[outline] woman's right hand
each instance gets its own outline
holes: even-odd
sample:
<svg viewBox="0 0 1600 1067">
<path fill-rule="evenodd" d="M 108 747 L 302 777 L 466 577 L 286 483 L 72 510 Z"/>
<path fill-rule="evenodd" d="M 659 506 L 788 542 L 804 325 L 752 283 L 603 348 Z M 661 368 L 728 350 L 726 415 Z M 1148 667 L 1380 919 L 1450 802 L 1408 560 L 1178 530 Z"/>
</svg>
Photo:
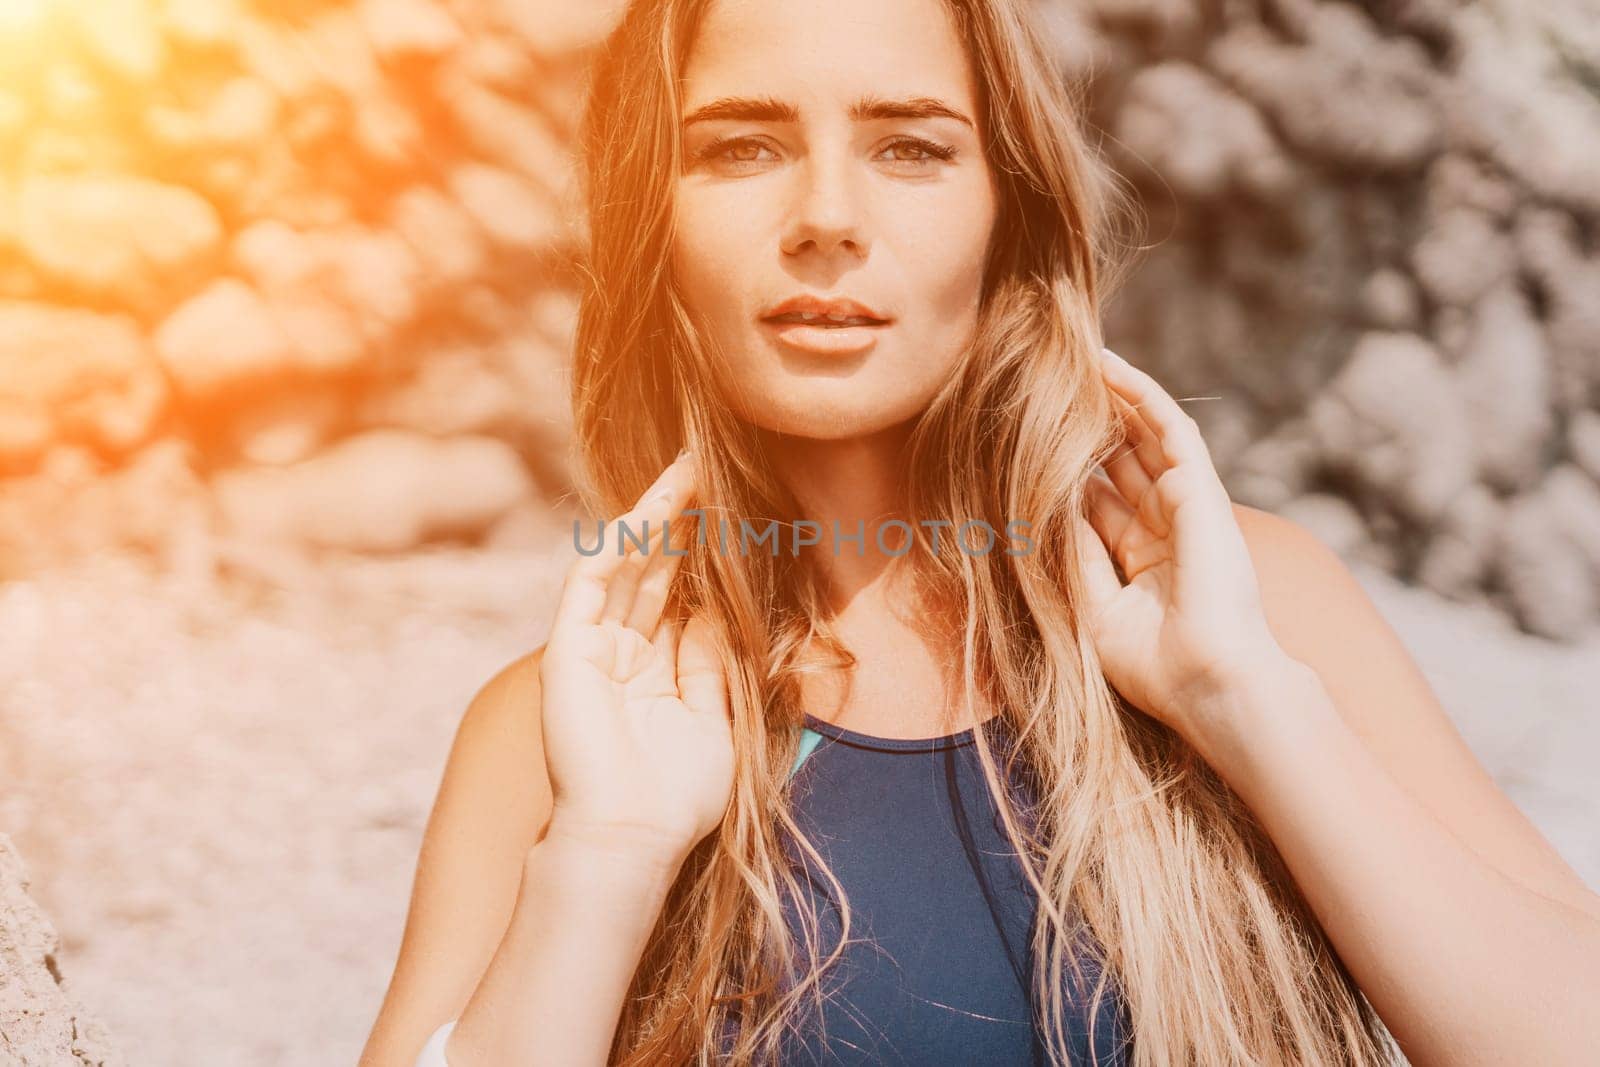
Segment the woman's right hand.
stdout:
<svg viewBox="0 0 1600 1067">
<path fill-rule="evenodd" d="M 697 617 L 680 626 L 661 617 L 681 555 L 664 554 L 663 523 L 685 509 L 695 490 L 693 456 L 681 456 L 666 468 L 630 511 L 606 524 L 599 553 L 580 557 L 569 568 L 540 665 L 544 744 L 554 802 L 550 833 L 653 862 L 674 865 L 721 821 L 733 789 L 734 759 L 726 675 L 709 625 Z M 648 520 L 647 551 L 620 538 L 620 521 L 641 541 Z"/>
</svg>

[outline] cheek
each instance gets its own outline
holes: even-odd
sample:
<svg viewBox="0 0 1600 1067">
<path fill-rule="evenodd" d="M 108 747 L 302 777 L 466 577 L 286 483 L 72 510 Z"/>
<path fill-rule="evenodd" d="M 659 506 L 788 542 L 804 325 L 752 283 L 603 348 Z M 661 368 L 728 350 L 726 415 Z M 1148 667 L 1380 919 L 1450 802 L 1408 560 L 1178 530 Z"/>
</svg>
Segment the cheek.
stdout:
<svg viewBox="0 0 1600 1067">
<path fill-rule="evenodd" d="M 670 259 L 670 272 L 673 285 L 687 309 L 691 318 L 698 322 L 705 322 L 708 312 L 716 307 L 716 280 L 722 273 L 711 256 L 715 250 L 707 248 L 703 236 L 697 233 L 681 233 L 674 238 Z"/>
<path fill-rule="evenodd" d="M 713 197 L 690 195 L 680 197 L 676 209 L 676 227 L 670 257 L 670 268 L 674 282 L 692 314 L 709 323 L 715 323 L 718 313 L 736 313 L 737 309 L 728 298 L 742 273 L 748 271 L 754 253 L 745 236 L 752 232 L 750 227 L 731 223 L 726 209 L 732 205 L 714 202 Z"/>
<path fill-rule="evenodd" d="M 975 314 L 981 290 L 985 255 L 992 224 L 990 209 L 965 197 L 957 204 L 941 204 L 938 211 L 918 211 L 915 217 L 900 219 L 897 225 L 899 251 L 897 257 L 907 272 L 908 292 L 914 295 L 921 320 L 945 325 L 970 321 Z"/>
</svg>

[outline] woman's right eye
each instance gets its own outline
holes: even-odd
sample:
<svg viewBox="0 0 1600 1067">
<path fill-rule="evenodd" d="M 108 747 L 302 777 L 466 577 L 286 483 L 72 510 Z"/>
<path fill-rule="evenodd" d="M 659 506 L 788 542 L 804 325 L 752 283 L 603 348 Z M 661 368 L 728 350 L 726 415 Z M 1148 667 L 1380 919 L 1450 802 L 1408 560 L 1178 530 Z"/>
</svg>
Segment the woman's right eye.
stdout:
<svg viewBox="0 0 1600 1067">
<path fill-rule="evenodd" d="M 708 143 L 695 154 L 697 162 L 755 163 L 761 160 L 745 155 L 734 155 L 763 148 L 761 142 L 753 138 L 745 137 L 736 138 L 721 138 Z"/>
</svg>

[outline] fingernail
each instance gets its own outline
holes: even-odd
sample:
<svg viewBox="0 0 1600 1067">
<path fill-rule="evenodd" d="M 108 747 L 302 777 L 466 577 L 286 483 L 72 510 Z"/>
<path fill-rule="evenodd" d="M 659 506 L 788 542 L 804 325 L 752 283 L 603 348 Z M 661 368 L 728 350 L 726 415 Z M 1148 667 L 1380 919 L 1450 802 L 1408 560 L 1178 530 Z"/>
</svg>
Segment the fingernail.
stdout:
<svg viewBox="0 0 1600 1067">
<path fill-rule="evenodd" d="M 1120 356 L 1108 348 L 1103 347 L 1101 350 L 1101 356 L 1104 358 L 1121 362 L 1125 362 Z"/>
</svg>

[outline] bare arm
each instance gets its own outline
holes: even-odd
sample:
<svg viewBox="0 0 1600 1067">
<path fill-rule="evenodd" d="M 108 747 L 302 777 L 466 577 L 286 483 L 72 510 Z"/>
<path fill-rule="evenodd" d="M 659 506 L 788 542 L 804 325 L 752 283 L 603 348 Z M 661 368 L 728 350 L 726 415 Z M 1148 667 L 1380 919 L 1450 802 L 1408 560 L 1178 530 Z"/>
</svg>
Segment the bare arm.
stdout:
<svg viewBox="0 0 1600 1067">
<path fill-rule="evenodd" d="M 1274 633 L 1292 660 L 1281 671 L 1267 666 L 1222 697 L 1239 705 L 1225 720 L 1242 728 L 1213 752 L 1220 771 L 1262 821 L 1347 965 L 1411 1059 L 1418 1063 L 1587 1062 L 1600 1039 L 1600 901 L 1499 789 L 1467 748 L 1404 647 L 1336 554 L 1294 523 L 1251 509 L 1238 509 Z"/>
<path fill-rule="evenodd" d="M 1150 376 L 1107 349 L 1101 367 L 1129 441 L 1089 483 L 1087 617 L 1106 678 L 1131 702 L 1182 734 L 1216 768 L 1259 819 L 1349 970 L 1412 1061 L 1426 1063 L 1587 1063 L 1600 1040 L 1593 1004 L 1600 999 L 1600 903 L 1475 763 L 1400 643 L 1337 556 L 1296 525 L 1229 502 L 1194 419 Z"/>
<path fill-rule="evenodd" d="M 1466 845 L 1503 874 L 1543 895 L 1564 902 L 1600 920 L 1600 900 L 1504 792 L 1472 752 L 1399 637 L 1337 554 L 1304 528 L 1280 516 L 1241 505 L 1233 505 L 1261 583 L 1264 608 L 1273 634 L 1288 656 L 1313 668 L 1340 715 L 1395 781 Z"/>
<path fill-rule="evenodd" d="M 605 551 L 580 558 L 569 567 L 546 646 L 502 672 L 473 700 L 457 736 L 425 838 L 399 963 L 362 1060 L 362 1067 L 412 1067 L 428 1036 L 454 1019 L 445 1051 L 454 1067 L 512 1063 L 605 1064 L 630 980 L 684 856 L 721 821 L 733 785 L 734 759 L 723 658 L 704 619 L 667 623 L 661 615 L 681 552 L 666 553 L 664 537 L 622 552 L 621 524 L 612 524 Z M 662 522 L 681 511 L 695 490 L 687 452 L 673 461 L 624 519 Z M 633 579 L 614 590 L 609 583 L 619 571 Z"/>
<path fill-rule="evenodd" d="M 585 830 L 553 824 L 551 833 L 531 851 L 525 864 L 521 892 L 506 936 L 446 1046 L 451 1067 L 532 1062 L 605 1066 L 627 989 L 682 857 L 656 856 L 644 842 L 604 844 Z"/>
<path fill-rule="evenodd" d="M 505 932 L 518 897 L 525 859 L 547 828 L 552 804 L 541 739 L 538 669 L 542 648 L 502 668 L 473 698 L 459 725 L 421 846 L 406 924 L 394 973 L 360 1061 L 360 1067 L 411 1067 L 430 1032 L 460 1014 Z"/>
<path fill-rule="evenodd" d="M 551 820 L 552 800 L 540 733 L 539 650 L 506 667 L 479 691 L 462 718 L 422 844 L 412 902 L 394 977 L 360 1062 L 362 1067 L 411 1067 L 427 1036 L 448 1020 L 460 1020 L 446 1048 L 452 1067 L 527 1061 L 522 1051 L 535 1048 L 553 1064 L 604 1063 L 629 980 L 681 858 L 662 852 L 655 835 L 636 843 Z"/>
<path fill-rule="evenodd" d="M 1200 748 L 1259 818 L 1342 958 L 1413 1064 L 1589 1064 L 1600 1039 L 1600 922 L 1594 918 L 1592 899 L 1568 902 L 1540 893 L 1493 866 L 1397 784 L 1341 717 L 1312 669 L 1287 658 L 1279 665 L 1263 664 L 1255 678 L 1216 698 L 1231 703 L 1235 731 Z"/>
</svg>

